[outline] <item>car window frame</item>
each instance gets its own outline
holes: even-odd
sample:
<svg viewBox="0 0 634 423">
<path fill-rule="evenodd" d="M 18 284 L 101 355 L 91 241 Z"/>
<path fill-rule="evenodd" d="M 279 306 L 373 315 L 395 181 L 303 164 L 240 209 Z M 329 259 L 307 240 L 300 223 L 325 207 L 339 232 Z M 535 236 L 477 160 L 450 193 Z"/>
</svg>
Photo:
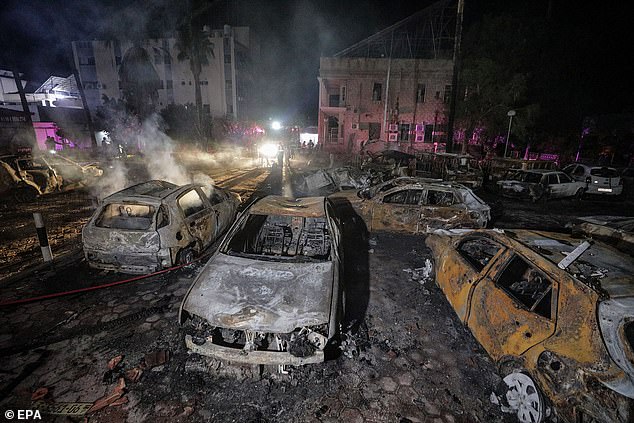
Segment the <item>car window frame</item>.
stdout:
<svg viewBox="0 0 634 423">
<path fill-rule="evenodd" d="M 557 304 L 559 288 L 559 283 L 557 278 L 551 276 L 545 271 L 536 265 L 534 261 L 530 260 L 526 256 L 511 248 L 508 252 L 508 254 L 504 261 L 491 278 L 496 288 L 509 297 L 517 307 L 541 319 L 555 323 L 557 320 L 557 315 L 558 309 Z M 500 284 L 499 280 L 515 257 L 518 257 L 528 264 L 528 266 L 550 281 L 550 289 L 543 294 L 529 309 L 521 300 L 517 298 L 502 285 Z M 550 317 L 547 317 L 535 311 L 536 307 L 544 298 L 549 292 L 551 293 L 550 306 Z"/>
<path fill-rule="evenodd" d="M 501 256 L 507 250 L 506 246 L 488 237 L 475 235 L 473 236 L 468 236 L 459 240 L 454 246 L 454 250 L 457 252 L 458 256 L 464 260 L 468 264 L 472 270 L 478 274 L 484 275 L 488 273 L 489 269 L 493 263 L 497 261 L 497 258 Z M 460 249 L 463 244 L 469 241 L 473 241 L 474 240 L 484 240 L 493 243 L 499 247 L 498 251 L 492 256 L 485 266 L 482 267 L 482 269 L 478 269 L 474 266 L 472 262 L 462 254 Z"/>
<path fill-rule="evenodd" d="M 206 196 L 201 190 L 196 187 L 192 187 L 179 195 L 176 199 L 176 204 L 182 215 L 184 219 L 188 219 L 204 211 L 209 208 L 209 201 Z M 189 215 L 187 215 L 181 206 L 180 199 L 192 191 L 196 192 L 203 204 L 203 208 Z"/>
</svg>

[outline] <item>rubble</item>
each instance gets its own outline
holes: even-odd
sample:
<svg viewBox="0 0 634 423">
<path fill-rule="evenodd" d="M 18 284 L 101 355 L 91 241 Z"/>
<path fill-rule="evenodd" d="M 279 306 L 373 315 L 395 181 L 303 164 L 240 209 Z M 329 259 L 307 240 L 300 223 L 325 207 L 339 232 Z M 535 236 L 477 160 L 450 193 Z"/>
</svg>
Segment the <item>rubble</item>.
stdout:
<svg viewBox="0 0 634 423">
<path fill-rule="evenodd" d="M 125 393 L 126 384 L 124 378 L 119 378 L 118 384 L 111 393 L 107 394 L 100 398 L 95 401 L 90 409 L 85 414 L 91 414 L 104 408 L 110 405 L 119 405 L 125 402 L 119 401 Z"/>
</svg>

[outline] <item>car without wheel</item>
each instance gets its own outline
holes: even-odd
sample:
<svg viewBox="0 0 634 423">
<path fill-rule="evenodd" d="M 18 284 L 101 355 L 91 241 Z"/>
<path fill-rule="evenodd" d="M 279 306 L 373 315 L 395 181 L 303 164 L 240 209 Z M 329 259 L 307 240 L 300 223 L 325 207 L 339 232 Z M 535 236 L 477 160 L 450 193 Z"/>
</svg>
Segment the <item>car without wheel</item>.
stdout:
<svg viewBox="0 0 634 423">
<path fill-rule="evenodd" d="M 322 197 L 311 197 L 294 199 L 277 196 L 269 196 L 255 202 L 243 212 L 230 230 L 217 251 L 195 280 L 181 304 L 179 318 L 186 331 L 186 345 L 191 351 L 223 362 L 264 365 L 301 365 L 322 362 L 334 351 L 344 314 L 345 295 L 340 276 L 342 269 L 339 226 L 332 203 Z"/>
<path fill-rule="evenodd" d="M 486 227 L 491 218 L 491 208 L 468 188 L 460 184 L 433 179 L 412 177 L 399 177 L 360 191 L 344 191 L 333 194 L 329 198 L 346 198 L 358 214 L 363 218 L 368 229 L 372 231 L 382 230 L 417 234 L 431 232 L 436 229 L 475 228 Z"/>
<path fill-rule="evenodd" d="M 515 413 L 521 422 L 539 423 L 545 421 L 550 411 L 547 403 L 554 405 L 559 417 L 568 422 L 632 422 L 634 417 L 634 265 L 630 257 L 601 242 L 592 243 L 569 235 L 521 230 L 506 231 L 492 230 L 477 230 L 464 234 L 432 234 L 425 240 L 435 256 L 436 281 L 459 318 L 469 329 L 499 367 L 503 382 L 492 399 L 501 405 L 503 411 Z"/>
<path fill-rule="evenodd" d="M 217 239 L 234 221 L 238 207 L 241 202 L 238 195 L 211 185 L 193 184 L 179 186 L 165 181 L 153 180 L 126 188 L 105 198 L 83 229 L 82 233 L 83 247 L 86 260 L 91 267 L 134 274 L 142 274 L 189 262 Z"/>
</svg>

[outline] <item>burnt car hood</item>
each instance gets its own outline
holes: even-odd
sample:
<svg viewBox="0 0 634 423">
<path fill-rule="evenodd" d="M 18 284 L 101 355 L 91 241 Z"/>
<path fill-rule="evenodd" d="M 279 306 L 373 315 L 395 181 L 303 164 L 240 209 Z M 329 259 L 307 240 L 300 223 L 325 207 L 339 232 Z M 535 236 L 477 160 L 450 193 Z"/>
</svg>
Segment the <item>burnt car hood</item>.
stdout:
<svg viewBox="0 0 634 423">
<path fill-rule="evenodd" d="M 181 306 L 181 310 L 204 318 L 213 326 L 243 330 L 277 333 L 289 333 L 299 327 L 322 324 L 329 322 L 333 285 L 333 266 L 331 262 L 308 263 L 263 261 L 223 254 L 218 254 L 208 264 L 192 285 Z"/>
</svg>

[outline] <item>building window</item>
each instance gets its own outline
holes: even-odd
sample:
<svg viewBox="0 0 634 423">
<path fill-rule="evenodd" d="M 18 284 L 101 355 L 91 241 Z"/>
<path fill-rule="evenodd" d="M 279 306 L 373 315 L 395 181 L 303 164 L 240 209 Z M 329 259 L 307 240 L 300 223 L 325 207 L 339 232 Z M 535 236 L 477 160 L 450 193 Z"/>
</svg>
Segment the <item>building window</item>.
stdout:
<svg viewBox="0 0 634 423">
<path fill-rule="evenodd" d="M 168 80 L 167 79 L 166 84 L 167 89 L 173 89 L 173 82 L 172 80 Z"/>
<path fill-rule="evenodd" d="M 435 99 L 438 100 L 440 99 L 440 91 L 436 91 L 435 95 Z"/>
<path fill-rule="evenodd" d="M 107 89 L 107 87 L 105 83 L 103 84 L 102 85 L 102 89 L 105 89 L 103 90 Z"/>
<path fill-rule="evenodd" d="M 182 80 L 181 85 L 185 85 L 186 84 L 184 80 L 183 82 Z"/>
<path fill-rule="evenodd" d="M 452 87 L 451 85 L 445 85 L 444 95 L 443 102 L 447 104 L 449 103 L 451 99 Z"/>
<path fill-rule="evenodd" d="M 120 65 L 122 60 L 121 56 L 115 56 L 115 61 L 116 65 Z"/>
<path fill-rule="evenodd" d="M 227 104 L 227 112 L 230 114 L 234 113 L 233 112 L 233 105 L 229 104 L 228 106 Z"/>
<path fill-rule="evenodd" d="M 410 124 L 400 124 L 399 127 L 399 137 L 400 141 L 409 141 L 410 129 Z"/>
<path fill-rule="evenodd" d="M 425 101 L 425 93 L 426 89 L 425 88 L 425 84 L 419 84 L 417 85 L 416 98 L 416 103 L 424 103 Z"/>
<path fill-rule="evenodd" d="M 227 64 L 231 63 L 231 55 L 229 54 L 225 54 L 224 57 L 224 63 L 228 63 Z"/>
<path fill-rule="evenodd" d="M 210 105 L 208 104 L 203 104 L 203 109 L 204 113 L 205 113 L 209 115 L 210 113 Z"/>
<path fill-rule="evenodd" d="M 155 51 L 154 54 L 154 58 L 155 64 L 161 64 L 163 63 L 163 59 L 162 54 L 160 51 Z"/>
<path fill-rule="evenodd" d="M 232 81 L 228 80 L 227 82 L 226 80 L 226 85 L 225 87 L 227 95 L 231 94 L 232 92 Z"/>
<path fill-rule="evenodd" d="M 346 86 L 342 86 L 340 90 L 340 101 L 342 105 L 345 105 L 346 99 Z"/>
<path fill-rule="evenodd" d="M 372 96 L 372 101 L 381 101 L 382 93 L 382 84 L 380 83 L 374 83 L 373 87 Z"/>
<path fill-rule="evenodd" d="M 87 58 L 88 60 L 88 65 L 95 65 L 95 57 L 93 56 L 91 56 Z"/>
</svg>

